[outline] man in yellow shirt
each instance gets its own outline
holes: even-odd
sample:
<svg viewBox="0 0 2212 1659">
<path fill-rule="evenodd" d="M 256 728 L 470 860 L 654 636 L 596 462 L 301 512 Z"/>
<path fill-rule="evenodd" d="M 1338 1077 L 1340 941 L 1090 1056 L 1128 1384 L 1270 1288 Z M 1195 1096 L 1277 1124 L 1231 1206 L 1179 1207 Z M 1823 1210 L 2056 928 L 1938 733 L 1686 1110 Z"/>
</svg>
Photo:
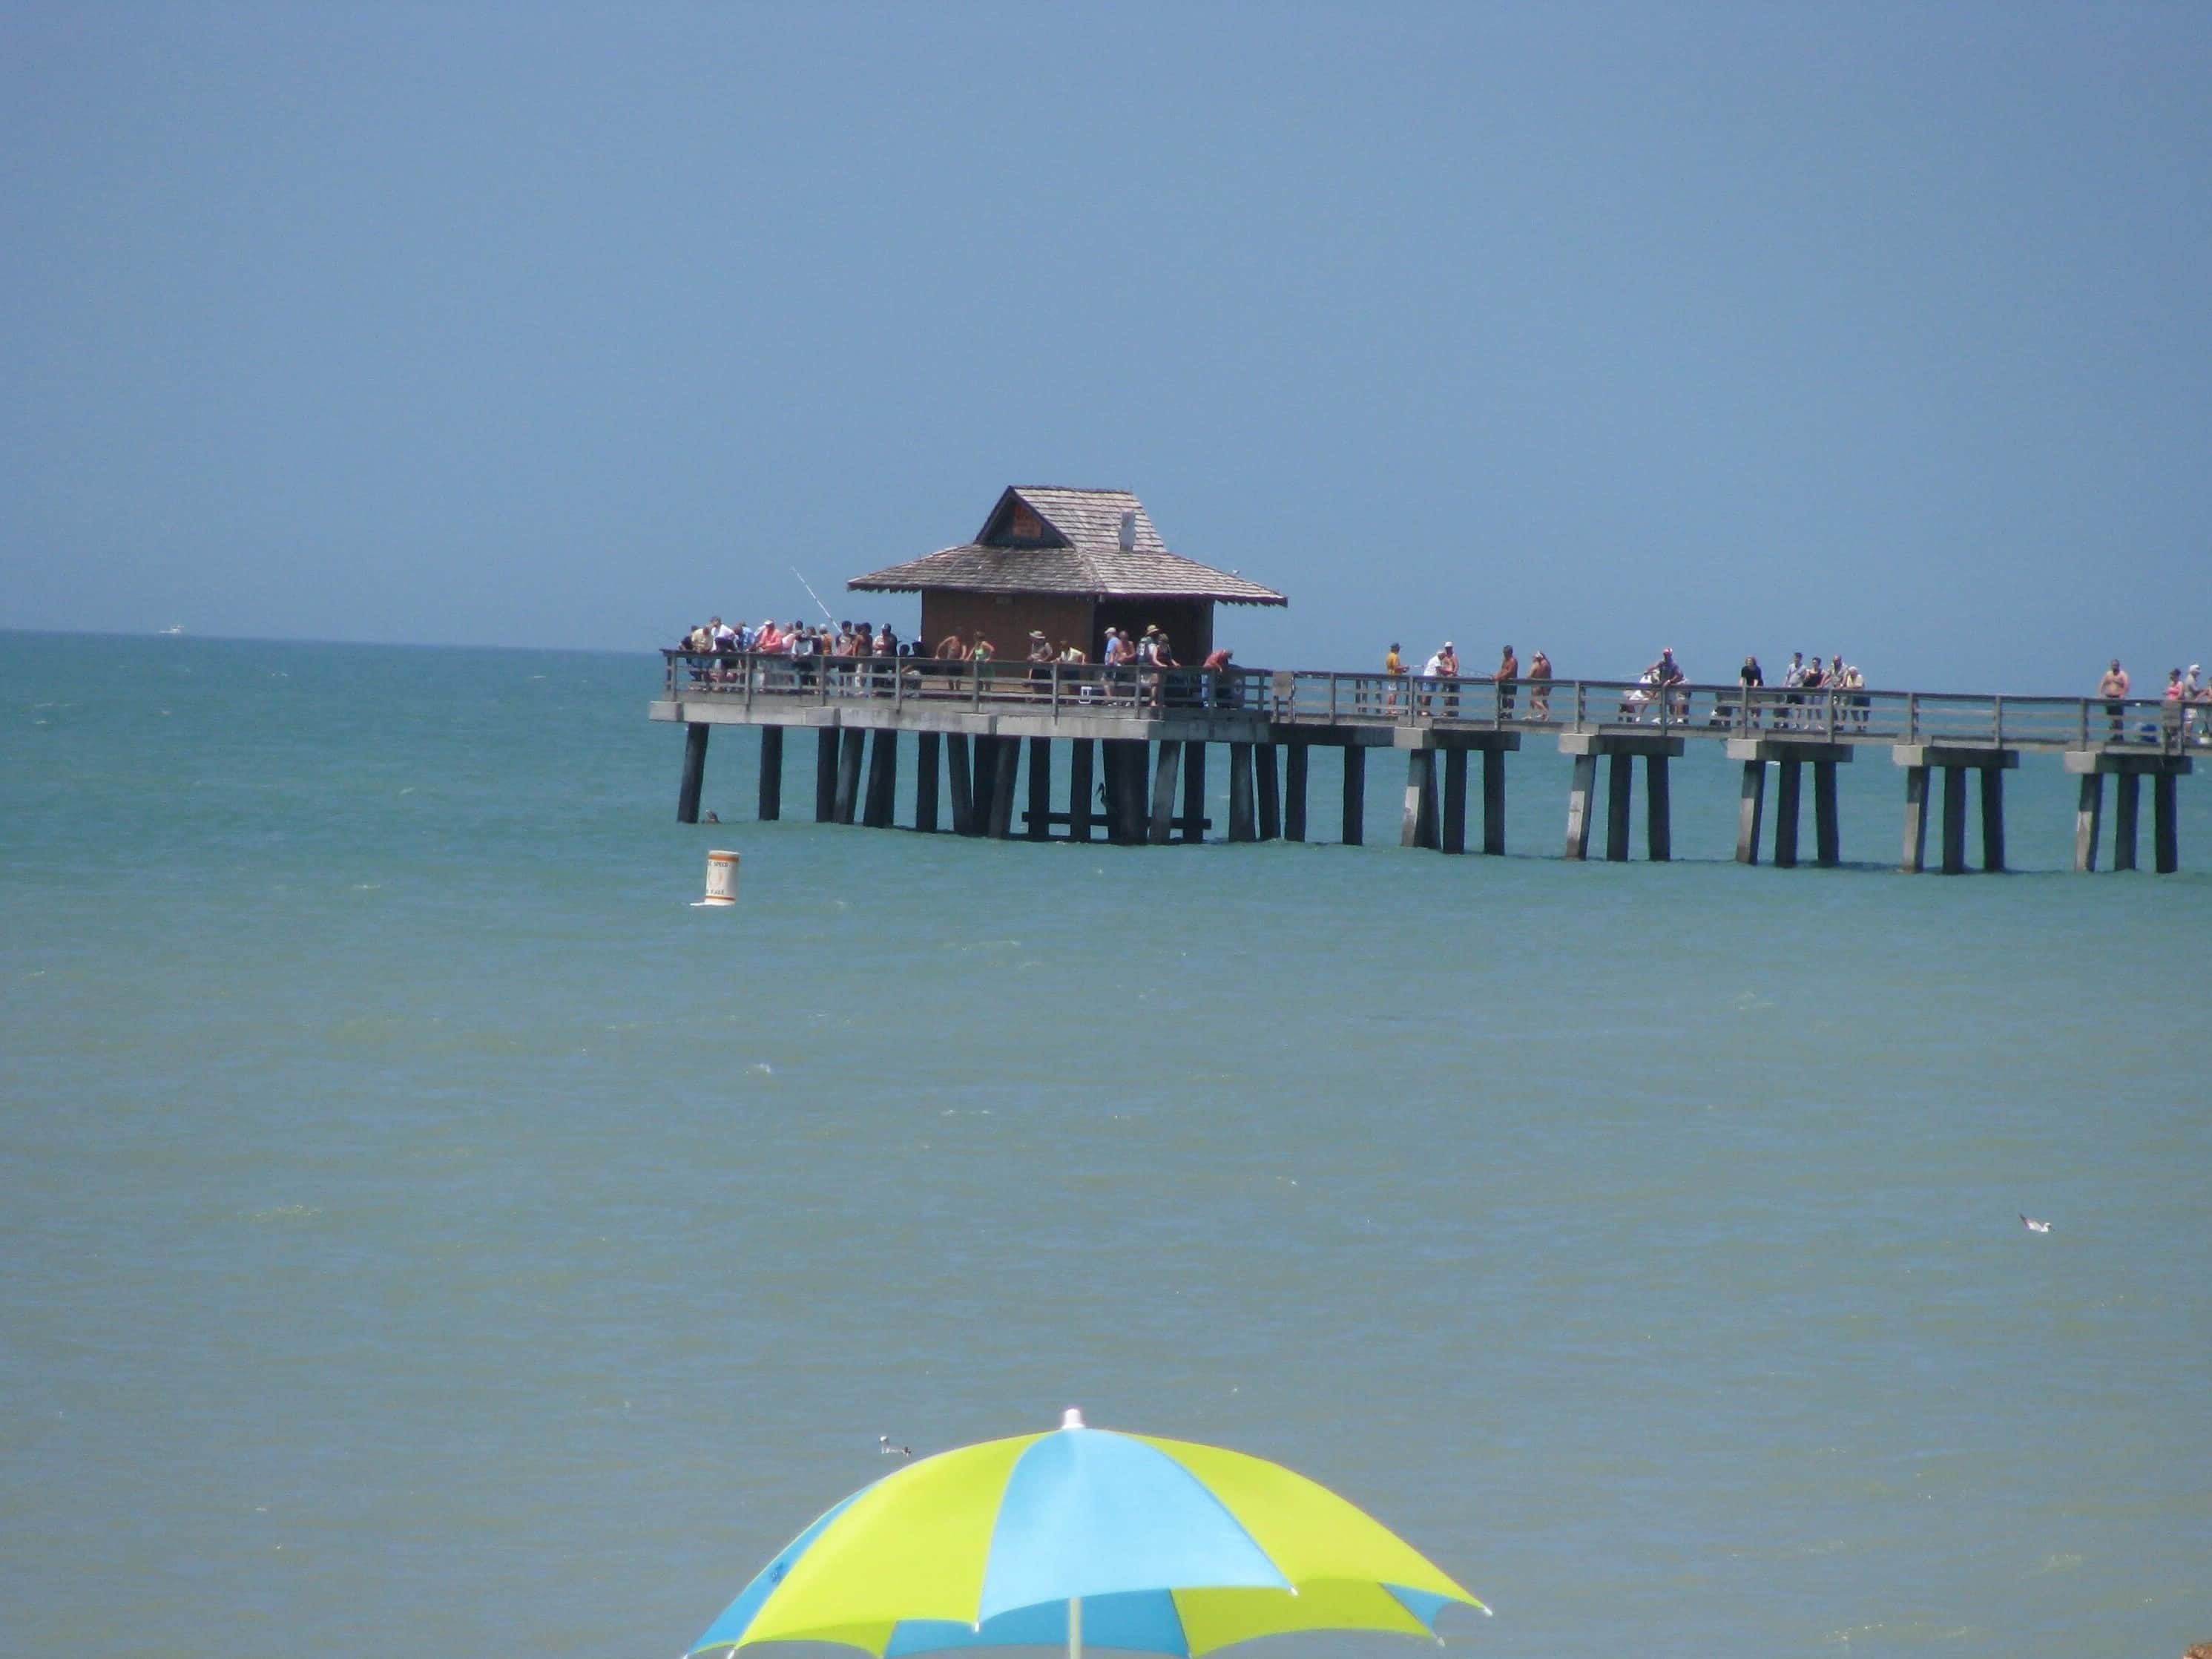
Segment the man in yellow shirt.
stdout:
<svg viewBox="0 0 2212 1659">
<path fill-rule="evenodd" d="M 1407 672 L 1401 659 L 1400 642 L 1393 641 L 1385 656 L 1384 674 L 1392 680 L 1404 678 Z M 1397 705 L 1397 691 L 1395 684 L 1387 690 L 1385 701 L 1385 709 L 1395 709 Z"/>
</svg>

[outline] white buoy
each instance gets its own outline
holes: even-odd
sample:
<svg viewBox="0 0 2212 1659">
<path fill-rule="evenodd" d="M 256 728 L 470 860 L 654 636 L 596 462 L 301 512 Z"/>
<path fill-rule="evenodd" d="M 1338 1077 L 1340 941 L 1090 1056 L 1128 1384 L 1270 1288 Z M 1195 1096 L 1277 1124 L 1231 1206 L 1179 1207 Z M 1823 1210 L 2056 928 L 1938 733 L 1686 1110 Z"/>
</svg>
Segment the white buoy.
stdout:
<svg viewBox="0 0 2212 1659">
<path fill-rule="evenodd" d="M 734 850 L 712 850 L 707 855 L 705 895 L 693 908 L 732 906 L 735 903 L 740 854 Z"/>
</svg>

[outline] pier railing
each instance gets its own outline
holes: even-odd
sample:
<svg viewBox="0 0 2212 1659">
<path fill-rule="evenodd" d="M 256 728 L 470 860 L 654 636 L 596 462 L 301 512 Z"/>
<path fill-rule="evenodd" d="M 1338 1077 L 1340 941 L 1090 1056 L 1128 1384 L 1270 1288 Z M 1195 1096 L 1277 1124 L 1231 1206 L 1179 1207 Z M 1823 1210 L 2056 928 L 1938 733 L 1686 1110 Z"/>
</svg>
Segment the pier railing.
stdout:
<svg viewBox="0 0 2212 1659">
<path fill-rule="evenodd" d="M 990 660 L 981 663 L 904 657 L 848 658 L 697 653 L 665 650 L 665 694 L 671 701 L 708 698 L 774 708 L 866 698 L 942 708 L 1155 719 L 1165 713 L 1261 715 L 1280 726 L 1328 727 L 1370 725 L 1579 733 L 1646 732 L 1689 738 L 1765 737 L 1814 743 L 1868 743 L 2039 749 L 2124 748 L 2172 755 L 2212 744 L 2212 703 L 1947 694 L 1842 687 L 1814 689 L 1655 683 L 1646 680 L 1497 680 L 1311 671 L 1192 668 Z"/>
</svg>

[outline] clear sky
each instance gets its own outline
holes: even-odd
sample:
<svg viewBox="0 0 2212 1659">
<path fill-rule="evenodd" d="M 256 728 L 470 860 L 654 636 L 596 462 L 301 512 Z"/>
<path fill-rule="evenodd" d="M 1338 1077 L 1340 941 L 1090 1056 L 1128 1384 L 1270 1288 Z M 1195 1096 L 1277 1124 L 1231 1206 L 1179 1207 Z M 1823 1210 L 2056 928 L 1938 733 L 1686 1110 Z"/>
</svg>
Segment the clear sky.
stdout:
<svg viewBox="0 0 2212 1659">
<path fill-rule="evenodd" d="M 0 14 L 0 626 L 647 648 L 708 612 L 810 614 L 794 565 L 839 609 L 912 628 L 915 601 L 838 597 L 843 578 L 969 538 L 1009 482 L 1133 488 L 1175 549 L 1287 591 L 1289 612 L 1225 612 L 1220 632 L 1246 661 L 1352 666 L 1454 637 L 1471 666 L 1541 645 L 1564 676 L 1629 673 L 1671 643 L 1698 679 L 1840 647 L 1881 684 L 2079 692 L 2116 651 L 2144 685 L 2212 648 L 2212 7 L 2196 5 L 845 6 L 16 4 Z"/>
</svg>

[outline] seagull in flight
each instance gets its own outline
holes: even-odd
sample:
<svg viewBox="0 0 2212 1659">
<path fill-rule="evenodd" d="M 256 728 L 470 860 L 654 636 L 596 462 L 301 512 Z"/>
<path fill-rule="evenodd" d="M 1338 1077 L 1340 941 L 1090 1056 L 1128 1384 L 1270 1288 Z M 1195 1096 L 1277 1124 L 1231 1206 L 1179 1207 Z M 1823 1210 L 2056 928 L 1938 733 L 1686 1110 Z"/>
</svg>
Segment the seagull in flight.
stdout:
<svg viewBox="0 0 2212 1659">
<path fill-rule="evenodd" d="M 896 1444 L 890 1441 L 887 1436 L 878 1435 L 880 1455 L 899 1457 L 912 1457 L 911 1447 L 902 1444 Z"/>
<path fill-rule="evenodd" d="M 2034 1233 L 2048 1234 L 2051 1230 L 2051 1224 L 2049 1221 L 2028 1218 L 2022 1212 L 2020 1218 L 2025 1229 Z"/>
</svg>

